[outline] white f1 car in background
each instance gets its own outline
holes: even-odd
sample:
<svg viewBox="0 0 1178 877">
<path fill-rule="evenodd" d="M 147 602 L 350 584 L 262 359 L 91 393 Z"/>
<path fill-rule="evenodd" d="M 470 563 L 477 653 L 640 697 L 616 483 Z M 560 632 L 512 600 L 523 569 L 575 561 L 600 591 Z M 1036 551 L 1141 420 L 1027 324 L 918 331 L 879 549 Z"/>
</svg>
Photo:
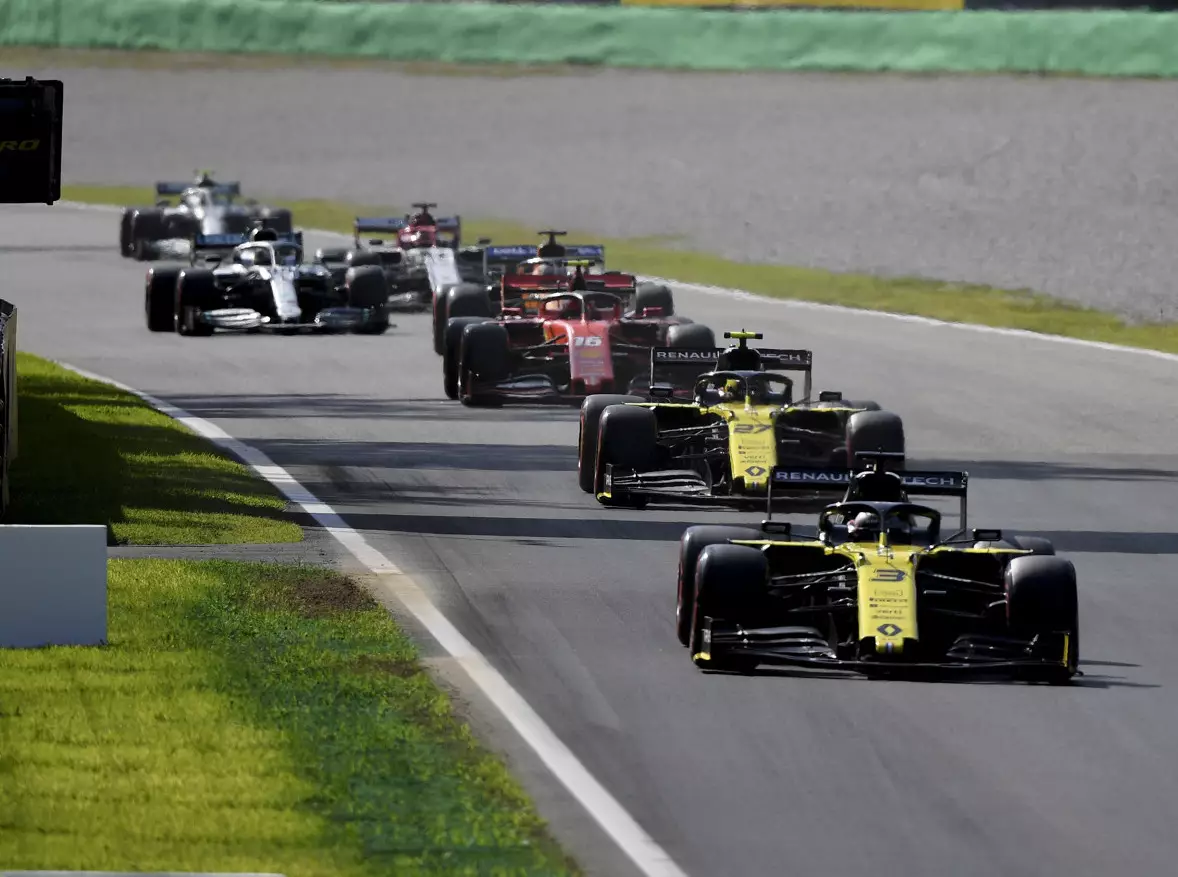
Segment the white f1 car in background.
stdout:
<svg viewBox="0 0 1178 877">
<path fill-rule="evenodd" d="M 160 258 L 170 242 L 174 245 L 197 236 L 245 234 L 260 222 L 280 233 L 293 233 L 293 222 L 290 210 L 267 207 L 249 199 L 237 201 L 241 194 L 240 182 L 217 183 L 207 172 L 201 172 L 190 182 L 156 182 L 155 187 L 157 201 L 153 207 L 128 207 L 123 210 L 120 227 L 120 252 L 125 257 L 133 257 L 140 261 Z M 169 198 L 177 199 L 174 205 Z"/>
<path fill-rule="evenodd" d="M 367 266 L 349 269 L 339 284 L 324 263 L 303 261 L 302 233 L 280 234 L 270 229 L 256 229 L 249 235 L 197 235 L 192 242 L 191 265 L 152 266 L 147 275 L 145 287 L 145 314 L 148 330 L 191 336 L 209 336 L 217 329 L 243 332 L 273 331 L 288 334 L 305 331 L 380 334 L 390 328 L 384 280 L 378 268 Z"/>
</svg>

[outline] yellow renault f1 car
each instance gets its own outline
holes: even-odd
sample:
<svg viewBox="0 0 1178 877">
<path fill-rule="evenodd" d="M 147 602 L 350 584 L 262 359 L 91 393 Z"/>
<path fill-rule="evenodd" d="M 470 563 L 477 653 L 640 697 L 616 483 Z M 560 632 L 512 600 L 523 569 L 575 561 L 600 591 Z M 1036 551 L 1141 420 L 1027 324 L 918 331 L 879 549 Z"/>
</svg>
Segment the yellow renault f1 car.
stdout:
<svg viewBox="0 0 1178 877">
<path fill-rule="evenodd" d="M 1003 535 L 1001 530 L 966 530 L 967 472 L 890 472 L 874 467 L 858 472 L 794 468 L 774 468 L 772 484 L 790 490 L 820 482 L 835 490 L 840 481 L 848 487 L 842 501 L 828 506 L 818 517 L 816 537 L 797 538 L 788 523 L 767 519 L 759 528 L 699 526 L 688 528 L 681 539 L 676 622 L 678 636 L 700 668 L 748 672 L 761 663 L 845 670 L 873 676 L 975 672 L 1062 684 L 1077 674 L 1079 637 L 1076 573 L 1072 563 L 1056 556 L 1048 540 Z M 960 497 L 962 527 L 950 537 L 941 535 L 941 512 L 910 500 L 918 494 Z"/>
<path fill-rule="evenodd" d="M 593 493 L 601 504 L 642 508 L 650 503 L 711 504 L 744 507 L 764 505 L 772 467 L 789 463 L 846 467 L 857 451 L 881 451 L 903 455 L 906 441 L 901 418 L 872 402 L 846 401 L 838 391 L 825 391 L 812 401 L 812 352 L 804 349 L 751 349 L 746 342 L 763 336 L 744 331 L 724 333 L 739 343 L 731 348 L 652 348 L 650 396 L 590 395 L 582 404 L 579 446 L 579 480 L 582 491 Z M 805 378 L 801 394 L 795 394 L 795 381 L 784 372 L 802 372 Z M 782 497 L 782 505 L 797 505 L 797 497 Z"/>
</svg>

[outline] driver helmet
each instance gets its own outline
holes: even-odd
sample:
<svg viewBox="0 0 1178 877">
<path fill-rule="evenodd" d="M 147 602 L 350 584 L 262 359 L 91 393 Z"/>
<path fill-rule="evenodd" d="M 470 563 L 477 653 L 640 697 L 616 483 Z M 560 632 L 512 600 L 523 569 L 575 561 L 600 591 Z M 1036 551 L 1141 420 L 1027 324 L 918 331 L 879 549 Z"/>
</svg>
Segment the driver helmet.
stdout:
<svg viewBox="0 0 1178 877">
<path fill-rule="evenodd" d="M 551 263 L 545 262 L 539 262 L 532 265 L 532 275 L 545 275 L 550 276 L 559 274 L 560 272 L 557 266 Z"/>
<path fill-rule="evenodd" d="M 273 264 L 271 252 L 268 248 L 260 248 L 255 251 L 255 255 L 254 264 L 260 266 L 269 266 Z"/>
<path fill-rule="evenodd" d="M 721 391 L 721 398 L 726 401 L 734 401 L 741 398 L 741 381 L 737 379 L 727 379 Z"/>
<path fill-rule="evenodd" d="M 849 541 L 858 542 L 878 541 L 881 526 L 879 516 L 874 512 L 864 511 L 857 514 L 847 526 Z"/>
</svg>

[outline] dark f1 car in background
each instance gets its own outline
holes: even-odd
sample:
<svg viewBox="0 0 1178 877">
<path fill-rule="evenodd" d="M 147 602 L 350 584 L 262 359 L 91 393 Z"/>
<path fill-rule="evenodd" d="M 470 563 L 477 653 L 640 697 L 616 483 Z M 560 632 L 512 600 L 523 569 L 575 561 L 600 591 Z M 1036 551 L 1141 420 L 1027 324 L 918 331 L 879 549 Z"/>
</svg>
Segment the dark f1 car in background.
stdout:
<svg viewBox="0 0 1178 877">
<path fill-rule="evenodd" d="M 428 211 L 436 204 L 422 201 L 413 205 L 418 212 L 402 217 L 356 217 L 353 224 L 354 240 L 352 249 L 341 248 L 323 249 L 318 252 L 319 259 L 340 274 L 349 267 L 375 266 L 381 269 L 386 280 L 389 308 L 400 311 L 423 311 L 430 307 L 436 291 L 457 285 L 464 280 L 458 261 L 461 243 L 461 220 L 459 216 L 434 218 Z M 465 265 L 471 262 L 471 255 L 463 252 Z"/>
<path fill-rule="evenodd" d="M 326 265 L 304 261 L 301 233 L 281 235 L 269 229 L 256 229 L 249 235 L 197 236 L 192 242 L 191 266 L 155 266 L 148 271 L 145 287 L 145 313 L 148 329 L 159 332 L 175 332 L 188 336 L 209 336 L 216 330 L 297 332 L 308 331 L 380 334 L 390 327 L 383 279 L 376 268 L 350 269 L 342 285 L 338 285 Z M 198 260 L 216 267 L 197 266 Z"/>
<path fill-rule="evenodd" d="M 502 277 L 499 317 L 477 316 L 450 317 L 446 325 L 443 361 L 445 394 L 468 405 L 500 404 L 507 401 L 530 402 L 578 402 L 590 393 L 627 391 L 637 385 L 646 386 L 645 370 L 652 346 L 687 347 L 715 341 L 710 328 L 662 313 L 662 308 L 636 309 L 636 278 L 621 273 L 589 274 L 578 260 L 563 260 L 572 273 L 513 274 Z M 544 267 L 557 267 L 552 257 L 545 257 Z"/>
<path fill-rule="evenodd" d="M 874 676 L 968 672 L 1006 675 L 1027 681 L 1065 683 L 1078 672 L 1079 634 L 1076 574 L 1072 563 L 1054 556 L 1054 547 L 1044 539 L 1006 536 L 999 530 L 966 529 L 967 472 L 887 472 L 877 464 L 852 475 L 848 471 L 775 468 L 772 484 L 785 490 L 820 479 L 832 491 L 846 484 L 844 498 L 820 512 L 816 538 L 793 536 L 789 524 L 769 519 L 757 528 L 696 526 L 687 529 L 681 539 L 676 614 L 677 635 L 700 668 L 747 672 L 762 664 L 846 670 Z M 962 523 L 956 534 L 944 536 L 940 511 L 909 499 L 919 495 L 959 497 Z"/>
<path fill-rule="evenodd" d="M 789 463 L 845 466 L 858 450 L 905 453 L 905 435 L 901 418 L 871 401 L 847 401 L 836 391 L 824 391 L 812 402 L 812 351 L 748 348 L 747 341 L 763 337 L 759 333 L 735 332 L 724 334 L 739 343 L 727 349 L 652 349 L 649 395 L 591 395 L 582 405 L 579 445 L 579 483 L 583 491 L 594 493 L 602 504 L 642 508 L 650 502 L 758 507 L 765 501 L 772 467 Z M 804 374 L 803 390 L 799 396 L 788 370 Z M 782 502 L 797 503 L 797 499 L 782 497 Z"/>
<path fill-rule="evenodd" d="M 207 172 L 199 172 L 192 182 L 156 182 L 157 203 L 151 207 L 128 207 L 123 210 L 120 226 L 120 251 L 123 256 L 146 260 L 159 258 L 163 242 L 189 241 L 197 235 L 244 234 L 260 223 L 282 234 L 293 233 L 293 222 L 290 210 L 269 207 L 252 200 L 238 201 L 241 191 L 240 182 L 217 183 Z M 177 198 L 174 205 L 168 198 Z"/>
<path fill-rule="evenodd" d="M 435 351 L 443 355 L 445 327 L 451 317 L 489 317 L 498 315 L 504 303 L 510 308 L 523 308 L 526 313 L 535 314 L 539 298 L 544 295 L 571 289 L 573 274 L 581 273 L 587 291 L 620 291 L 631 297 L 630 305 L 632 312 L 671 317 L 674 312 L 673 296 L 668 288 L 646 283 L 636 284 L 634 276 L 606 269 L 604 246 L 592 244 L 563 244 L 556 240 L 567 232 L 555 230 L 537 232 L 548 239 L 538 246 L 525 244 L 485 246 L 482 240 L 477 248 L 463 248 L 456 253 L 458 271 L 463 283 L 437 288 L 433 303 Z"/>
</svg>

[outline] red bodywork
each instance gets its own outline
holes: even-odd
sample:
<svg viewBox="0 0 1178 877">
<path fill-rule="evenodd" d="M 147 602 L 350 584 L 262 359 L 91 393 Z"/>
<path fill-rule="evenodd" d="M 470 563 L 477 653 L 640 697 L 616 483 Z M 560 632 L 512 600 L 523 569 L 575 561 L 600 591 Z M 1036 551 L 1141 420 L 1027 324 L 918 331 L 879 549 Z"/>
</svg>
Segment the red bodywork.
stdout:
<svg viewBox="0 0 1178 877">
<path fill-rule="evenodd" d="M 628 392 L 632 381 L 645 379 L 649 371 L 650 347 L 664 345 L 668 328 L 680 320 L 663 317 L 660 309 L 649 309 L 642 314 L 626 313 L 627 304 L 636 289 L 636 277 L 625 273 L 584 274 L 584 289 L 571 290 L 575 278 L 562 275 L 505 275 L 502 280 L 499 323 L 505 330 L 512 359 L 511 378 L 495 383 L 495 394 L 505 399 L 536 400 L 543 398 L 574 402 L 590 394 L 608 392 Z M 546 387 L 520 385 L 520 381 L 545 377 L 551 384 Z"/>
<path fill-rule="evenodd" d="M 402 249 L 425 248 L 436 246 L 437 240 L 437 227 L 432 224 L 415 224 L 411 223 L 398 232 L 398 244 Z"/>
</svg>

